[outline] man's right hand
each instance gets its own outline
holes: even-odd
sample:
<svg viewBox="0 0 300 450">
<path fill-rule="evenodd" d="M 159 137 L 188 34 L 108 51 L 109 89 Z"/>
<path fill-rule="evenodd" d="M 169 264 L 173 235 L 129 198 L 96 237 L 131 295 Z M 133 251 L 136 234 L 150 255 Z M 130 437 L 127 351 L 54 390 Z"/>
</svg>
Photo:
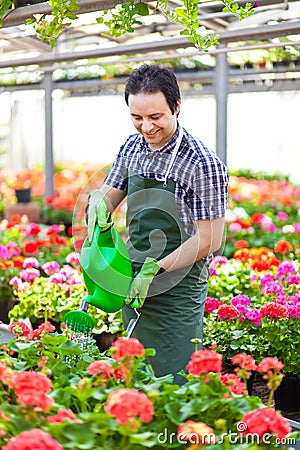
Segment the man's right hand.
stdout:
<svg viewBox="0 0 300 450">
<path fill-rule="evenodd" d="M 88 202 L 87 215 L 87 224 L 88 240 L 90 244 L 92 240 L 96 223 L 98 224 L 101 230 L 105 230 L 110 224 L 108 223 L 110 215 L 106 208 L 106 204 L 102 192 L 99 190 L 95 190 L 90 194 Z"/>
</svg>

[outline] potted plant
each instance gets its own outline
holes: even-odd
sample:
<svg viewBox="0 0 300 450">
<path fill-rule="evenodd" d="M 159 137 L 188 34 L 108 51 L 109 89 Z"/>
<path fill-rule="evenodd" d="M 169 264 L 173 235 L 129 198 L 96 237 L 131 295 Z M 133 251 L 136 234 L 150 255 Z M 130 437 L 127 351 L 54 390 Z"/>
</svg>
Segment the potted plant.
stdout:
<svg viewBox="0 0 300 450">
<path fill-rule="evenodd" d="M 116 450 L 130 450 L 147 448 L 164 449 L 174 448 L 199 450 L 205 446 L 209 449 L 216 445 L 219 450 L 234 449 L 238 441 L 244 450 L 253 449 L 254 438 L 256 450 L 262 449 L 288 448 L 284 444 L 296 441 L 297 434 L 293 433 L 288 421 L 272 408 L 264 406 L 259 398 L 248 396 L 245 391 L 245 385 L 241 377 L 254 362 L 248 358 L 240 359 L 238 372 L 230 377 L 222 375 L 222 356 L 210 350 L 195 351 L 187 367 L 186 382 L 183 386 L 173 385 L 171 377 L 156 378 L 151 369 L 145 362 L 147 357 L 153 353 L 153 349 L 147 349 L 135 338 L 120 338 L 115 341 L 106 355 L 101 355 L 92 344 L 84 350 L 69 338 L 67 329 L 61 334 L 56 333 L 47 321 L 36 330 L 32 331 L 22 322 L 11 323 L 10 330 L 16 337 L 0 349 L 0 381 L 1 385 L 0 424 L 1 428 L 0 445 L 3 450 L 22 449 L 26 445 L 37 450 L 62 450 L 67 448 L 88 450 L 112 448 Z M 277 360 L 267 361 L 257 370 L 266 371 L 271 392 L 278 386 L 280 379 Z"/>
<path fill-rule="evenodd" d="M 229 361 L 236 351 L 248 352 L 258 361 L 267 356 L 277 357 L 284 364 L 283 371 L 286 379 L 292 377 L 295 381 L 299 379 L 300 355 L 300 309 L 299 286 L 300 282 L 299 271 L 299 261 L 284 260 L 266 271 L 251 270 L 251 274 L 248 287 L 248 294 L 228 294 L 228 290 L 225 296 L 208 297 L 206 304 L 206 314 L 204 332 L 204 344 L 207 348 L 213 345 L 224 355 L 225 360 Z M 231 262 L 229 261 L 217 268 L 217 275 L 213 276 L 213 284 L 218 284 L 218 276 L 222 283 L 223 275 L 227 273 Z M 294 394 L 297 409 L 300 402 L 300 398 L 296 399 Z M 227 288 L 231 285 L 229 280 Z"/>
</svg>

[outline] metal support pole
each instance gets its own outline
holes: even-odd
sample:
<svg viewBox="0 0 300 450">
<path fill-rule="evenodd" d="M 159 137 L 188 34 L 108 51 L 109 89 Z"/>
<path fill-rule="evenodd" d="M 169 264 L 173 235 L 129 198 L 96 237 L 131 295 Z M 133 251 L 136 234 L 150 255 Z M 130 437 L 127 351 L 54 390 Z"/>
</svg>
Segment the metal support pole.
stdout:
<svg viewBox="0 0 300 450">
<path fill-rule="evenodd" d="M 52 73 L 46 70 L 44 73 L 44 81 L 43 81 L 45 96 L 45 142 L 46 146 L 45 159 L 45 183 L 44 200 L 49 196 L 53 195 L 54 191 L 53 179 L 54 171 L 53 144 L 53 128 L 52 105 L 52 94 L 53 88 Z"/>
<path fill-rule="evenodd" d="M 226 53 L 222 54 L 218 54 L 216 57 L 216 76 L 215 80 L 216 98 L 216 151 L 219 157 L 226 163 L 227 161 L 227 108 L 228 86 L 228 67 Z"/>
</svg>

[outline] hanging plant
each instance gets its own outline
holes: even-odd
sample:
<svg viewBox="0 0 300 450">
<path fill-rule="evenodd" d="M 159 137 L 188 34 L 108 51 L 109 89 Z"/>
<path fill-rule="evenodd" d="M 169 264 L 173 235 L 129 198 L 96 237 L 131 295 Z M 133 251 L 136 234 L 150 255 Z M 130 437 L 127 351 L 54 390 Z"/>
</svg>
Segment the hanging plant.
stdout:
<svg viewBox="0 0 300 450">
<path fill-rule="evenodd" d="M 74 13 L 81 8 L 75 0 L 49 0 L 48 4 L 49 3 L 52 7 L 52 11 L 51 15 L 35 15 L 33 19 L 27 19 L 26 24 L 31 25 L 33 28 L 37 37 L 43 42 L 48 41 L 52 49 L 56 45 L 56 40 L 63 30 L 67 27 L 71 25 L 73 20 L 77 19 L 79 17 Z"/>
<path fill-rule="evenodd" d="M 8 11 L 12 9 L 13 7 L 13 0 L 4 0 L 0 1 L 0 26 L 2 26 L 2 19 L 4 18 Z"/>
<path fill-rule="evenodd" d="M 181 26 L 182 28 L 180 34 L 186 36 L 190 42 L 194 44 L 197 49 L 207 51 L 211 46 L 219 43 L 219 36 L 209 32 L 205 27 L 200 24 L 198 17 L 199 5 L 198 0 L 182 0 L 182 6 L 175 9 L 169 9 L 167 0 L 158 0 L 155 11 L 160 11 L 168 20 Z M 134 25 L 143 25 L 138 17 L 150 15 L 149 8 L 145 3 L 141 2 L 135 4 L 134 0 L 130 0 L 129 3 L 118 4 L 115 9 L 105 10 L 97 20 L 98 23 L 103 23 L 108 27 L 108 31 L 103 35 L 110 35 L 115 37 L 119 37 L 129 32 L 134 32 Z M 254 4 L 247 2 L 244 6 L 240 6 L 236 3 L 232 3 L 236 0 L 223 0 L 224 7 L 222 11 L 229 11 L 242 20 L 254 13 L 254 9 L 259 3 Z"/>
<path fill-rule="evenodd" d="M 155 12 L 160 11 L 168 20 L 179 25 L 182 29 L 180 34 L 186 37 L 197 49 L 207 51 L 211 46 L 219 44 L 219 37 L 214 33 L 209 32 L 198 20 L 199 5 L 197 0 L 182 0 L 182 5 L 174 9 L 170 9 L 167 0 L 157 0 Z M 80 7 L 76 0 L 49 0 L 48 4 L 53 7 L 50 15 L 34 15 L 34 19 L 30 18 L 26 20 L 26 24 L 32 27 L 37 37 L 41 40 L 49 43 L 52 49 L 55 45 L 58 37 L 64 29 L 72 24 L 72 21 L 78 18 L 76 14 Z M 147 4 L 142 1 L 129 0 L 129 1 L 119 4 L 114 8 L 104 10 L 96 20 L 99 24 L 103 24 L 109 29 L 102 34 L 108 36 L 119 37 L 127 33 L 134 33 L 136 25 L 144 25 L 140 18 L 151 15 Z M 254 8 L 259 4 L 247 2 L 244 6 L 240 6 L 232 0 L 221 0 L 224 5 L 223 11 L 229 11 L 235 16 L 242 20 L 254 13 Z M 2 20 L 6 13 L 13 8 L 13 0 L 0 0 L 0 27 L 2 24 Z"/>
</svg>

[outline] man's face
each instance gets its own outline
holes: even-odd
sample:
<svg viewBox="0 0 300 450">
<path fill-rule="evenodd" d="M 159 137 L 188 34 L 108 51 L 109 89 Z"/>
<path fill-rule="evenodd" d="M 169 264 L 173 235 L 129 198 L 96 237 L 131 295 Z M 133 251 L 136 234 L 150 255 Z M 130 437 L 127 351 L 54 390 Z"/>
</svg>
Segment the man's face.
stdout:
<svg viewBox="0 0 300 450">
<path fill-rule="evenodd" d="M 176 115 L 179 111 L 180 105 L 180 99 L 178 102 L 175 114 L 172 113 L 165 97 L 161 91 L 154 94 L 141 93 L 134 95 L 130 94 L 128 98 L 128 103 L 132 121 L 138 132 L 142 134 L 152 150 L 160 149 L 174 134 L 177 128 L 177 120 Z"/>
</svg>

